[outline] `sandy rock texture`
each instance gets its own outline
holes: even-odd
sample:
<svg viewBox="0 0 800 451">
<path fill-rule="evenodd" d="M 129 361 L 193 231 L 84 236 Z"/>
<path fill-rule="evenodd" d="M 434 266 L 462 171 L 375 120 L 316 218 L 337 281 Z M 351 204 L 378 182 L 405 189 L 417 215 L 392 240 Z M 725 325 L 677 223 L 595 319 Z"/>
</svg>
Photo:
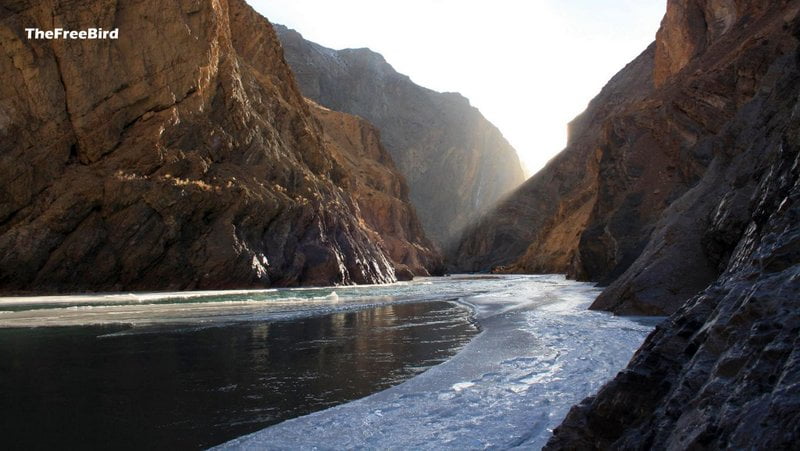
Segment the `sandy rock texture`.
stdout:
<svg viewBox="0 0 800 451">
<path fill-rule="evenodd" d="M 366 226 L 365 215 L 341 183 L 348 175 L 332 155 L 321 128 L 300 94 L 271 25 L 241 0 L 181 0 L 172 2 L 120 0 L 16 0 L 0 5 L 0 72 L 4 81 L 0 87 L 0 289 L 4 291 L 49 292 L 96 290 L 163 290 L 390 282 L 397 278 L 387 241 L 396 247 L 410 234 L 394 236 L 382 242 L 374 237 L 384 231 Z M 23 29 L 30 27 L 80 29 L 91 27 L 119 28 L 119 40 L 28 40 Z M 411 265 L 421 269 L 426 263 L 410 258 Z M 425 248 L 426 242 L 410 242 L 411 248 Z"/>
<path fill-rule="evenodd" d="M 275 26 L 285 49 L 287 61 L 294 71 L 303 94 L 323 106 L 365 118 L 380 129 L 384 144 L 408 182 L 411 202 L 415 207 L 428 237 L 443 249 L 448 248 L 467 224 L 477 218 L 525 179 L 516 153 L 497 128 L 489 122 L 462 96 L 456 93 L 439 93 L 416 85 L 406 76 L 398 73 L 378 54 L 367 49 L 332 50 L 305 40 L 299 33 L 281 26 Z"/>
</svg>

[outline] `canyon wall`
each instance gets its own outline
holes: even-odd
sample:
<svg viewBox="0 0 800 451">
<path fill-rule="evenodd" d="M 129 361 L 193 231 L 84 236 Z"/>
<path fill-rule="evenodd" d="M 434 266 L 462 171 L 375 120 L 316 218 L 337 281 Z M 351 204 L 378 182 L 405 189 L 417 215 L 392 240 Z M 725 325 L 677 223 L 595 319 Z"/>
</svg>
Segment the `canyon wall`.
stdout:
<svg viewBox="0 0 800 451">
<path fill-rule="evenodd" d="M 416 85 L 406 76 L 398 73 L 378 54 L 367 49 L 332 50 L 308 41 L 295 31 L 277 25 L 278 35 L 284 45 L 287 61 L 294 71 L 303 94 L 325 107 L 357 115 L 370 121 L 381 130 L 383 142 L 409 184 L 411 202 L 415 206 L 427 235 L 442 248 L 447 248 L 459 235 L 462 229 L 525 179 L 516 152 L 503 137 L 499 130 L 484 118 L 478 110 L 470 105 L 468 100 L 456 93 L 439 93 Z"/>
<path fill-rule="evenodd" d="M 740 158 L 743 150 L 732 145 L 732 138 L 749 133 L 737 118 L 761 106 L 757 93 L 773 90 L 776 82 L 775 71 L 785 65 L 784 59 L 795 52 L 796 38 L 788 31 L 794 20 L 794 2 L 671 2 L 655 43 L 617 75 L 570 126 L 569 146 L 543 169 L 478 222 L 471 225 L 451 259 L 463 270 L 494 270 L 500 272 L 562 272 L 576 278 L 610 285 L 592 307 L 628 314 L 667 314 L 675 312 L 686 300 L 706 287 L 721 274 L 746 223 L 746 211 L 715 218 L 715 211 L 721 202 L 743 206 L 748 194 L 730 195 L 731 187 L 711 178 L 730 160 Z M 715 184 L 716 192 L 697 194 L 708 183 Z M 752 185 L 744 175 L 729 183 Z"/>
<path fill-rule="evenodd" d="M 709 156 L 699 180 L 668 205 L 652 225 L 647 243 L 630 267 L 605 290 L 593 306 L 623 313 L 675 312 L 655 329 L 624 370 L 597 393 L 572 409 L 545 449 L 795 449 L 800 438 L 800 356 L 798 337 L 800 326 L 800 102 L 800 1 L 713 1 L 671 0 L 655 47 L 654 86 L 704 129 L 687 151 Z M 671 134 L 684 134 L 685 129 L 670 129 Z M 684 294 L 702 286 L 693 296 Z M 630 141 L 628 132 L 619 136 Z"/>
<path fill-rule="evenodd" d="M 600 168 L 612 130 L 609 119 L 623 114 L 632 105 L 641 104 L 652 89 L 652 75 L 654 47 L 651 46 L 613 78 L 595 99 L 591 101 L 586 111 L 569 124 L 569 138 L 567 148 L 556 156 L 541 170 L 479 220 L 468 227 L 459 245 L 450 255 L 450 259 L 461 271 L 487 271 L 505 265 L 510 266 L 502 270 L 537 273 L 582 273 L 578 251 L 581 235 L 587 227 L 598 197 Z"/>
<path fill-rule="evenodd" d="M 720 277 L 698 295 L 691 298 L 650 335 L 628 366 L 596 394 L 573 408 L 548 445 L 548 449 L 795 449 L 800 438 L 800 348 L 797 343 L 800 330 L 800 126 L 800 60 L 796 51 L 780 58 L 768 73 L 775 80 L 769 89 L 760 90 L 753 104 L 742 111 L 721 136 L 731 153 L 709 170 L 680 211 L 689 206 L 711 214 L 694 246 L 704 242 L 720 252 L 724 269 Z M 694 233 L 693 225 L 678 221 L 666 224 L 664 233 Z M 793 18 L 791 32 L 800 39 L 800 23 Z M 691 255 L 683 262 L 692 267 Z"/>
<path fill-rule="evenodd" d="M 307 100 L 313 115 L 322 126 L 326 147 L 338 166 L 337 182 L 355 202 L 373 241 L 379 243 L 394 264 L 398 278 L 409 280 L 414 275 L 426 276 L 443 273 L 443 262 L 434 245 L 426 238 L 413 206 L 409 202 L 408 187 L 403 176 L 399 174 L 391 157 L 381 143 L 380 133 L 376 127 L 359 117 L 331 110 Z"/>
<path fill-rule="evenodd" d="M 366 214 L 348 190 L 351 167 L 341 164 L 342 147 L 333 148 L 299 91 L 271 25 L 241 0 L 122 1 L 18 0 L 0 5 L 0 73 L 5 81 L 0 88 L 0 289 L 6 292 L 52 292 L 96 290 L 215 289 L 249 287 L 391 282 L 397 272 L 424 271 L 437 260 L 404 201 L 404 188 L 388 162 L 383 176 L 393 184 L 386 193 L 392 203 L 380 210 L 394 230 L 380 230 L 382 223 Z M 91 27 L 119 28 L 119 40 L 29 40 L 24 30 L 31 27 L 79 30 Z M 363 129 L 340 131 L 361 140 Z M 373 169 L 382 158 L 363 154 Z M 397 251 L 408 243 L 409 256 Z"/>
</svg>

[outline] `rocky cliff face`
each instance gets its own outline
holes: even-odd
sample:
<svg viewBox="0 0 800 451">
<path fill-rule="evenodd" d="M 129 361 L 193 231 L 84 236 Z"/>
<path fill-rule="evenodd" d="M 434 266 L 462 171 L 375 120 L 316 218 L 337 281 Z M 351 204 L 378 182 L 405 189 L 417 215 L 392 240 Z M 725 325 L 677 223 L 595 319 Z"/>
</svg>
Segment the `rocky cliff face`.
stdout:
<svg viewBox="0 0 800 451">
<path fill-rule="evenodd" d="M 748 200 L 760 175 L 749 171 L 759 166 L 759 155 L 746 157 L 748 151 L 768 153 L 767 143 L 763 141 L 763 130 L 754 129 L 754 124 L 770 113 L 776 99 L 766 99 L 763 94 L 777 90 L 777 76 L 788 69 L 786 60 L 797 53 L 797 37 L 790 31 L 796 20 L 798 2 L 739 2 L 723 9 L 717 1 L 699 2 L 706 26 L 697 28 L 690 19 L 682 21 L 684 31 L 676 33 L 682 36 L 703 36 L 694 40 L 703 44 L 691 51 L 692 57 L 684 66 L 660 82 L 668 99 L 705 127 L 686 149 L 697 160 L 709 161 L 698 182 L 668 205 L 651 227 L 650 238 L 635 261 L 608 287 L 595 303 L 595 307 L 622 313 L 673 313 L 688 299 L 717 278 L 724 269 L 748 222 Z M 676 1 L 669 4 L 667 15 L 658 37 L 670 36 L 670 16 L 693 10 L 682 2 Z M 789 115 L 783 115 L 776 127 L 788 123 Z M 658 81 L 659 56 L 657 52 L 655 76 Z"/>
<path fill-rule="evenodd" d="M 592 100 L 586 111 L 569 124 L 569 140 L 567 148 L 548 163 L 546 167 L 529 179 L 509 197 L 498 204 L 484 217 L 468 227 L 459 245 L 450 256 L 457 268 L 468 271 L 482 271 L 509 264 L 505 271 L 574 273 L 582 270 L 578 251 L 581 235 L 587 227 L 598 197 L 600 166 L 613 130 L 608 120 L 624 113 L 629 106 L 643 100 L 652 89 L 652 73 L 654 49 L 652 46 L 614 77 L 596 98 Z"/>
<path fill-rule="evenodd" d="M 584 113 L 571 124 L 569 146 L 546 167 L 467 232 L 453 258 L 462 269 L 477 270 L 500 266 L 499 271 L 565 272 L 574 277 L 610 284 L 593 307 L 624 313 L 667 314 L 676 311 L 685 300 L 699 292 L 719 276 L 740 233 L 735 227 L 715 234 L 714 211 L 727 191 L 725 185 L 716 184 L 717 192 L 697 194 L 724 162 L 742 152 L 731 147 L 731 136 L 746 132 L 737 129 L 737 118 L 754 108 L 758 92 L 773 89 L 775 78 L 772 74 L 795 49 L 795 39 L 787 30 L 794 16 L 793 2 L 686 2 L 672 1 L 655 44 L 614 77 Z M 727 215 L 724 220 L 741 227 L 742 215 Z M 743 203 L 741 197 L 728 197 L 726 202 Z"/>
<path fill-rule="evenodd" d="M 800 323 L 800 133 L 800 1 L 741 1 L 735 2 L 671 0 L 658 39 L 656 46 L 654 79 L 658 87 L 679 96 L 689 90 L 703 94 L 702 103 L 688 104 L 683 109 L 700 118 L 694 109 L 707 108 L 718 113 L 716 133 L 702 134 L 690 150 L 707 149 L 710 163 L 697 182 L 665 208 L 639 258 L 603 294 L 594 306 L 624 312 L 676 311 L 651 334 L 626 368 L 596 394 L 572 409 L 562 425 L 556 430 L 546 449 L 795 449 L 800 438 L 800 353 L 797 346 Z M 677 302 L 686 282 L 699 284 L 708 279 L 712 282 L 685 302 Z"/>
<path fill-rule="evenodd" d="M 426 238 L 413 207 L 409 202 L 407 185 L 404 178 L 398 172 L 391 157 L 381 144 L 380 133 L 373 125 L 356 116 L 330 110 L 308 100 L 312 114 L 322 126 L 326 148 L 339 166 L 337 174 L 338 183 L 355 202 L 372 240 L 381 245 L 394 265 L 398 278 L 407 279 L 414 275 L 425 276 L 442 273 L 443 263 L 433 244 Z"/>
<path fill-rule="evenodd" d="M 398 73 L 378 54 L 366 49 L 332 50 L 307 41 L 297 32 L 278 26 L 277 30 L 286 52 L 286 58 L 295 73 L 302 93 L 325 107 L 361 116 L 375 124 L 381 131 L 384 144 L 409 184 L 411 202 L 415 206 L 427 235 L 441 247 L 447 247 L 459 234 L 466 224 L 478 217 L 500 198 L 521 183 L 524 178 L 516 152 L 503 137 L 501 133 L 459 94 L 434 92 L 416 85 L 407 77 Z"/>
<path fill-rule="evenodd" d="M 396 279 L 392 256 L 418 269 L 426 265 L 423 258 L 403 260 L 396 250 L 408 238 L 413 249 L 427 247 L 421 236 L 402 229 L 381 243 L 360 206 L 345 189 L 348 172 L 335 158 L 294 81 L 271 25 L 240 0 L 122 1 L 20 0 L 0 5 L 0 40 L 5 58 L 0 58 L 0 73 L 5 81 L 0 88 L 0 289 L 7 291 L 38 291 L 191 289 L 310 284 L 389 282 Z M 119 28 L 119 40 L 28 40 L 24 28 L 81 30 L 90 27 Z M 407 206 L 396 214 L 410 218 L 399 227 L 414 227 Z"/>
<path fill-rule="evenodd" d="M 796 50 L 779 59 L 768 72 L 775 82 L 767 89 L 760 90 L 753 104 L 739 115 L 722 137 L 728 144 L 726 155 L 693 190 L 692 205 L 714 204 L 705 231 L 695 239 L 718 251 L 725 272 L 709 287 L 691 299 L 653 332 L 626 368 L 598 393 L 573 408 L 548 445 L 548 449 L 795 449 L 800 438 L 800 348 L 797 343 L 800 329 L 800 140 L 800 68 Z M 670 224 L 673 233 L 693 231 L 684 222 Z M 793 34 L 800 39 L 800 23 L 793 19 L 790 26 Z"/>
</svg>

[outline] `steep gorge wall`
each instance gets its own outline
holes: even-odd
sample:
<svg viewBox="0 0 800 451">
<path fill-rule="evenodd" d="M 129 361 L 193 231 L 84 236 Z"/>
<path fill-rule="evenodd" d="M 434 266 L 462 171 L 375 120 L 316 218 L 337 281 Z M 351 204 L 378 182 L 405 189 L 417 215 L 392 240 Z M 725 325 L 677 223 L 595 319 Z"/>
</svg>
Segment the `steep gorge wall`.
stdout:
<svg viewBox="0 0 800 451">
<path fill-rule="evenodd" d="M 459 245 L 449 257 L 460 270 L 471 271 L 489 270 L 504 265 L 512 265 L 505 271 L 536 272 L 573 272 L 580 267 L 578 250 L 581 234 L 586 227 L 598 196 L 600 164 L 604 154 L 604 145 L 612 136 L 607 119 L 624 113 L 630 106 L 642 101 L 652 89 L 652 74 L 654 50 L 651 46 L 612 79 L 597 97 L 591 101 L 586 111 L 569 123 L 569 141 L 566 149 L 555 157 L 540 171 L 466 230 Z"/>
<path fill-rule="evenodd" d="M 380 133 L 375 126 L 356 116 L 330 110 L 308 100 L 313 117 L 322 125 L 326 147 L 341 169 L 338 183 L 351 197 L 359 208 L 359 213 L 371 235 L 372 240 L 380 244 L 394 264 L 398 278 L 407 279 L 414 275 L 425 276 L 442 273 L 443 262 L 434 245 L 426 238 L 413 206 L 409 202 L 408 187 L 403 176 L 399 174 L 391 157 L 381 143 Z"/>
<path fill-rule="evenodd" d="M 720 274 L 737 236 L 706 237 L 722 188 L 712 197 L 694 198 L 693 190 L 712 169 L 741 152 L 720 136 L 736 136 L 735 119 L 753 106 L 757 92 L 773 89 L 775 78 L 769 74 L 785 55 L 794 53 L 797 40 L 787 31 L 794 19 L 794 2 L 738 2 L 733 6 L 716 2 L 671 2 L 655 44 L 613 78 L 584 113 L 571 124 L 569 145 L 559 156 L 467 232 L 452 259 L 463 269 L 520 272 L 565 272 L 574 277 L 611 284 L 593 306 L 621 313 L 665 314 L 674 312 L 687 299 L 702 290 Z"/>
<path fill-rule="evenodd" d="M 743 110 L 720 137 L 728 144 L 726 159 L 714 165 L 690 194 L 686 206 L 712 213 L 694 241 L 704 241 L 725 254 L 720 263 L 725 270 L 709 287 L 683 304 L 670 318 L 655 329 L 626 368 L 596 394 L 572 409 L 548 445 L 550 449 L 795 449 L 800 438 L 800 350 L 798 343 L 800 328 L 800 152 L 800 59 L 796 51 L 777 60 L 767 75 L 775 80 L 769 89 L 761 89 L 752 104 Z M 666 227 L 666 233 L 698 233 L 689 222 L 676 221 Z M 800 22 L 793 18 L 790 27 L 795 38 L 800 38 Z M 683 263 L 692 266 L 691 255 Z"/>
<path fill-rule="evenodd" d="M 676 105 L 702 124 L 708 132 L 699 134 L 688 151 L 707 158 L 708 166 L 696 184 L 667 206 L 652 227 L 648 241 L 635 261 L 609 286 L 595 303 L 595 307 L 622 313 L 673 313 L 687 299 L 703 289 L 723 272 L 748 220 L 747 201 L 759 177 L 750 170 L 759 166 L 758 157 L 746 158 L 748 150 L 768 154 L 762 131 L 751 126 L 768 114 L 775 100 L 764 100 L 763 94 L 777 90 L 778 76 L 786 70 L 787 58 L 797 53 L 797 37 L 790 31 L 797 19 L 798 2 L 784 1 L 763 2 L 741 1 L 723 8 L 720 1 L 698 2 L 706 26 L 696 27 L 691 20 L 678 21 L 684 26 L 682 33 L 671 27 L 670 15 L 690 14 L 693 10 L 680 1 L 670 3 L 659 37 L 670 38 L 669 30 L 681 37 L 671 47 L 686 50 L 686 64 L 673 68 L 673 73 L 661 75 L 662 90 L 672 94 Z M 776 126 L 788 126 L 789 115 L 783 115 Z M 688 91 L 696 95 L 691 103 L 680 95 Z M 701 43 L 691 47 L 685 41 Z M 669 60 L 671 53 L 660 57 Z M 753 141 L 759 146 L 752 149 Z"/>
<path fill-rule="evenodd" d="M 0 288 L 4 291 L 51 291 L 193 289 L 345 283 L 373 283 L 395 281 L 395 265 L 352 198 L 338 183 L 346 175 L 326 146 L 323 133 L 298 90 L 272 26 L 241 0 L 122 1 L 18 0 L 0 6 L 0 44 L 5 57 L 0 59 L 0 182 Z M 26 27 L 80 29 L 96 27 L 119 28 L 119 40 L 27 40 Z M 410 246 L 425 247 L 425 242 L 411 242 Z"/>
<path fill-rule="evenodd" d="M 463 228 L 523 181 L 524 177 L 517 154 L 497 128 L 488 121 L 461 95 L 454 93 L 439 93 L 416 85 L 406 76 L 398 73 L 378 54 L 366 49 L 332 50 L 308 41 L 295 31 L 277 25 L 277 31 L 286 51 L 286 59 L 294 71 L 303 94 L 325 107 L 357 115 L 370 121 L 380 129 L 383 142 L 409 184 L 411 201 L 416 209 L 427 235 L 444 250 L 459 236 Z"/>
<path fill-rule="evenodd" d="M 739 1 L 735 2 L 672 0 L 658 38 L 676 41 L 657 43 L 654 82 L 696 120 L 703 117 L 717 120 L 712 133 L 700 135 L 690 150 L 707 149 L 711 159 L 697 182 L 664 209 L 639 257 L 598 299 L 592 307 L 610 309 L 620 313 L 675 312 L 654 330 L 625 369 L 593 396 L 572 409 L 545 449 L 795 449 L 800 438 L 800 355 L 797 336 L 800 331 L 800 105 L 800 1 Z M 680 96 L 689 90 L 704 94 L 693 105 Z M 715 116 L 697 114 L 698 108 L 717 112 Z"/>
</svg>

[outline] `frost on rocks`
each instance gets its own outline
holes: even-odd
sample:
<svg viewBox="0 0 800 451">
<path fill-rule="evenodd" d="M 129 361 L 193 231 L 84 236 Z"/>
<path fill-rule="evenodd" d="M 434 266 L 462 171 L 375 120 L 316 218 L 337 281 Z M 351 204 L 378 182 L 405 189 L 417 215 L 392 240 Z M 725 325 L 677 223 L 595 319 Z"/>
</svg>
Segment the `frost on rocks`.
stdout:
<svg viewBox="0 0 800 451">
<path fill-rule="evenodd" d="M 483 332 L 452 359 L 394 387 L 359 400 L 287 421 L 221 445 L 225 449 L 340 449 L 344 448 L 415 449 L 472 449 L 541 448 L 572 405 L 594 392 L 625 365 L 658 320 L 615 317 L 586 309 L 600 291 L 587 284 L 567 281 L 559 276 L 528 276 L 511 279 L 487 293 L 463 296 L 460 301 L 473 307 Z"/>
</svg>

